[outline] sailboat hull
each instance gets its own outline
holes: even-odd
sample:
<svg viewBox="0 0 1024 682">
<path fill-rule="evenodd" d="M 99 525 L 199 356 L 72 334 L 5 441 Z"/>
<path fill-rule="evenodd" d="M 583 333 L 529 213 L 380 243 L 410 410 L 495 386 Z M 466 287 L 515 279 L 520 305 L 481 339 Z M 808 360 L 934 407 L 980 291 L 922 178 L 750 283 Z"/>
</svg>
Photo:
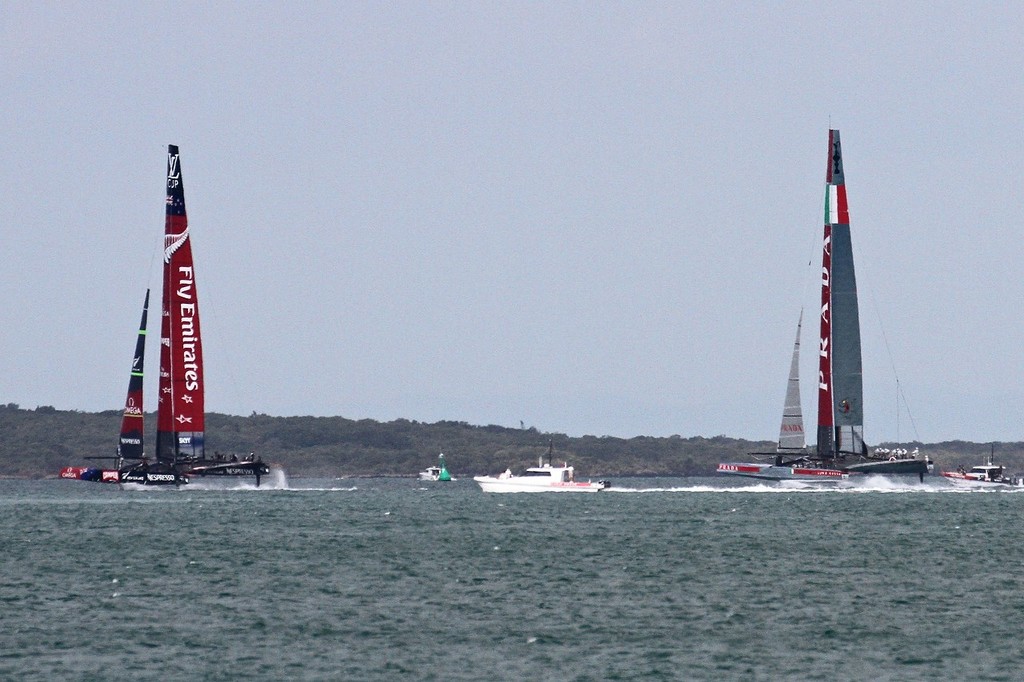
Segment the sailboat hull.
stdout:
<svg viewBox="0 0 1024 682">
<path fill-rule="evenodd" d="M 168 485 L 173 485 L 178 486 L 187 484 L 189 482 L 188 477 L 173 469 L 161 467 L 159 470 L 151 471 L 142 470 L 135 468 L 119 471 L 119 483 L 132 483 L 140 485 L 151 486 L 157 485 L 161 486 Z"/>
<path fill-rule="evenodd" d="M 868 474 L 891 475 L 915 475 L 922 476 L 929 473 L 930 469 L 928 460 L 915 458 L 903 458 L 875 461 L 868 461 L 851 464 L 845 467 L 846 471 Z"/>
<path fill-rule="evenodd" d="M 119 483 L 119 472 L 114 469 L 103 469 L 95 467 L 88 467 L 66 466 L 61 469 L 59 477 L 63 479 L 97 482 Z"/>
<path fill-rule="evenodd" d="M 219 477 L 240 476 L 251 476 L 258 478 L 270 473 L 269 467 L 261 461 L 217 462 L 207 463 L 207 460 L 189 467 L 187 473 L 191 476 L 215 476 Z"/>
<path fill-rule="evenodd" d="M 831 467 L 788 465 L 782 465 L 752 462 L 738 463 L 720 463 L 717 470 L 721 474 L 737 475 L 768 480 L 793 480 L 816 481 L 843 480 L 864 475 L 897 475 L 917 476 L 921 478 L 930 472 L 931 464 L 927 459 L 904 458 L 888 460 L 859 462 L 835 468 Z"/>
<path fill-rule="evenodd" d="M 158 470 L 143 469 L 137 465 L 119 470 L 115 469 L 102 469 L 94 467 L 65 467 L 61 469 L 60 478 L 65 479 L 107 483 L 131 483 L 150 486 L 157 485 L 183 485 L 188 483 L 187 476 L 170 468 L 162 467 Z"/>
<path fill-rule="evenodd" d="M 838 469 L 823 467 L 797 466 L 790 466 L 751 462 L 743 463 L 722 463 L 718 465 L 717 473 L 756 478 L 766 480 L 790 480 L 824 482 L 842 482 L 859 475 Z"/>
</svg>

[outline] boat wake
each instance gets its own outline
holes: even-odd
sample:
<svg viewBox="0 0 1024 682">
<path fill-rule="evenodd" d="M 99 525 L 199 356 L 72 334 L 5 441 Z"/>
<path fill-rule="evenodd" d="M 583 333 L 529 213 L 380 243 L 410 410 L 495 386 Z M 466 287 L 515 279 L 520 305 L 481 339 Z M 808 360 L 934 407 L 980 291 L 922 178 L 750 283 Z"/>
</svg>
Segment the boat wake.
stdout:
<svg viewBox="0 0 1024 682">
<path fill-rule="evenodd" d="M 354 492 L 359 490 L 358 486 L 352 485 L 343 486 L 339 485 L 331 485 L 332 481 L 346 481 L 349 479 L 308 479 L 299 484 L 288 485 L 287 490 L 294 492 Z"/>
<path fill-rule="evenodd" d="M 354 492 L 360 489 L 356 486 L 352 486 L 350 487 L 291 487 L 287 489 L 292 492 Z"/>
<path fill-rule="evenodd" d="M 747 490 L 761 486 L 738 486 L 735 488 L 724 488 L 708 485 L 695 485 L 691 486 L 656 487 L 644 488 L 610 487 L 604 490 L 603 493 L 635 494 L 644 493 L 666 493 L 689 492 L 723 492 Z"/>
<path fill-rule="evenodd" d="M 938 494 L 982 492 L 1024 493 L 1024 487 L 984 488 L 971 488 L 954 486 L 938 478 L 921 483 L 915 477 L 907 477 L 903 480 L 885 476 L 868 475 L 838 482 L 778 481 L 760 481 L 749 484 L 714 485 L 705 483 L 690 485 L 643 488 L 613 487 L 606 489 L 604 493 L 636 494 L 659 493 L 694 493 L 713 494 L 720 493 L 743 494 L 791 494 L 800 493 L 823 494 L 863 494 L 867 493 L 898 494 L 908 493 L 925 494 Z"/>
<path fill-rule="evenodd" d="M 271 467 L 269 474 L 262 477 L 258 486 L 253 477 L 239 477 L 232 480 L 230 478 L 218 480 L 211 477 L 202 478 L 193 477 L 190 482 L 188 488 L 193 490 L 242 491 L 265 491 L 288 490 L 289 484 L 285 471 L 278 467 Z"/>
</svg>

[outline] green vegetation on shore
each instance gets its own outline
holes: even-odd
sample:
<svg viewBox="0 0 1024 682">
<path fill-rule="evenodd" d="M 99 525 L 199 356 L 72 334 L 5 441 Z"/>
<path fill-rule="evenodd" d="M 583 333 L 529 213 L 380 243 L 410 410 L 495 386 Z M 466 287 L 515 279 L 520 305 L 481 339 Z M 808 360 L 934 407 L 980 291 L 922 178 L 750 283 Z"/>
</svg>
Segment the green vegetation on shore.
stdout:
<svg viewBox="0 0 1024 682">
<path fill-rule="evenodd" d="M 584 477 L 647 476 L 712 476 L 719 461 L 745 460 L 749 451 L 772 451 L 775 443 L 716 436 L 711 438 L 678 436 L 619 438 L 603 436 L 570 437 L 563 434 L 494 426 L 475 426 L 462 422 L 444 421 L 431 424 L 401 419 L 389 422 L 328 417 L 275 417 L 254 413 L 247 417 L 208 413 L 206 419 L 206 452 L 244 455 L 254 451 L 266 461 L 282 467 L 291 476 L 327 477 L 350 476 L 411 476 L 435 462 L 438 454 L 443 451 L 455 476 L 486 474 L 533 465 L 552 442 L 555 460 L 566 460 Z M 84 458 L 114 455 L 121 416 L 119 409 L 95 413 L 57 410 L 46 405 L 30 410 L 11 404 L 0 406 L 0 477 L 44 478 L 55 477 L 63 465 L 105 465 Z M 903 444 L 909 451 L 918 446 L 942 468 L 978 464 L 986 459 L 992 444 L 956 441 L 932 444 Z M 1024 472 L 1024 443 L 995 443 L 995 460 L 1013 472 Z M 155 415 L 147 415 L 147 450 L 154 444 Z"/>
</svg>

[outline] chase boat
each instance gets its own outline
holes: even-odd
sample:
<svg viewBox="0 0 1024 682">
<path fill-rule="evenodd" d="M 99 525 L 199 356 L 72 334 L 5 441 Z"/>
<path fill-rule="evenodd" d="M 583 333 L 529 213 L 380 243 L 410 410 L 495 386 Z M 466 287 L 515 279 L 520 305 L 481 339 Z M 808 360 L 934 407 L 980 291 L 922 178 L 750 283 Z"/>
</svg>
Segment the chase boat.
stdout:
<svg viewBox="0 0 1024 682">
<path fill-rule="evenodd" d="M 993 464 L 990 458 L 986 464 L 972 467 L 969 471 L 965 471 L 963 467 L 958 467 L 957 471 L 941 471 L 941 476 L 951 483 L 959 487 L 976 488 L 991 488 L 1017 486 L 1024 486 L 1024 478 L 1007 476 L 1003 466 Z"/>
<path fill-rule="evenodd" d="M 611 484 L 609 480 L 589 481 L 575 481 L 574 468 L 563 462 L 563 466 L 553 466 L 550 461 L 551 453 L 549 448 L 547 463 L 542 455 L 537 466 L 527 468 L 523 474 L 515 475 L 509 469 L 496 476 L 479 476 L 473 477 L 484 492 L 504 493 L 527 492 L 598 492 L 609 488 Z"/>
</svg>

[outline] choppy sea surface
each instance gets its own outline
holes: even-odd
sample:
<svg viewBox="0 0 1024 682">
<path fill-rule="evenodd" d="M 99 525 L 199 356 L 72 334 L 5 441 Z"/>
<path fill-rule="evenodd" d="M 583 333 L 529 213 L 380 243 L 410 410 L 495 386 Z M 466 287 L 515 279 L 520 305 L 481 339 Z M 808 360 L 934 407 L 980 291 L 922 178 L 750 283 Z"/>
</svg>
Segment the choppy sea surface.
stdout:
<svg viewBox="0 0 1024 682">
<path fill-rule="evenodd" d="M 0 481 L 0 679 L 33 680 L 335 680 L 811 680 L 1022 679 L 1024 669 L 1024 490 L 962 492 L 937 480 L 901 484 L 879 479 L 843 489 L 797 488 L 728 479 L 621 479 L 599 494 L 484 494 L 469 478 L 448 484 L 399 479 L 290 480 L 280 477 L 257 490 L 253 486 L 134 489 L 75 481 Z"/>
</svg>

